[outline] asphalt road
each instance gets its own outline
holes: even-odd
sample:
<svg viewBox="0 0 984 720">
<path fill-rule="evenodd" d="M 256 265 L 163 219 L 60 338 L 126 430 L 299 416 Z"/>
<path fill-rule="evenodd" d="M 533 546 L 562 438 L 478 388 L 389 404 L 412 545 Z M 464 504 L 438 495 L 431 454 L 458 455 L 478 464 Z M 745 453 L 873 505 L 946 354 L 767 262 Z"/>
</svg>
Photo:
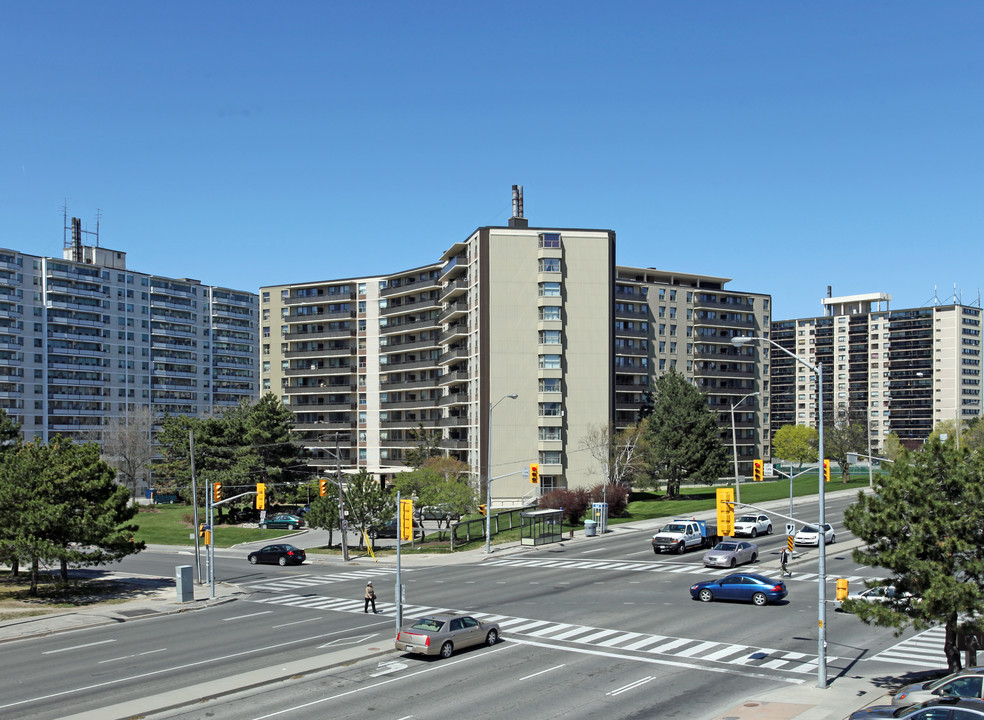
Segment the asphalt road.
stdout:
<svg viewBox="0 0 984 720">
<path fill-rule="evenodd" d="M 403 568 L 408 618 L 443 607 L 496 618 L 503 624 L 503 641 L 495 647 L 465 650 L 446 662 L 393 651 L 395 576 L 392 566 L 315 564 L 300 567 L 250 566 L 241 557 L 219 557 L 216 573 L 248 591 L 243 600 L 205 610 L 0 646 L 0 718 L 58 718 L 140 697 L 161 696 L 208 681 L 222 682 L 226 693 L 216 700 L 158 716 L 188 718 L 337 717 L 341 718 L 490 717 L 513 711 L 545 717 L 611 717 L 710 718 L 756 691 L 816 681 L 816 550 L 806 550 L 788 583 L 790 597 L 781 604 L 759 608 L 745 604 L 692 602 L 688 590 L 691 582 L 725 572 L 702 569 L 700 552 L 654 556 L 646 534 L 639 531 L 493 558 L 472 564 Z M 889 631 L 865 626 L 853 616 L 828 611 L 828 672 L 891 677 L 900 669 L 873 657 L 901 641 Z M 305 672 L 289 682 L 242 689 L 298 660 L 309 660 L 313 669 L 324 654 L 349 641 L 374 644 L 375 656 L 334 670 Z M 833 598 L 833 577 L 877 574 L 852 563 L 840 517 L 849 500 L 828 502 L 827 513 L 839 536 L 828 554 L 828 597 Z M 757 570 L 774 576 L 783 535 L 756 538 L 762 550 Z M 188 563 L 182 555 L 148 553 L 129 560 L 150 573 Z M 371 576 L 378 591 L 380 615 L 362 614 L 362 587 Z"/>
</svg>

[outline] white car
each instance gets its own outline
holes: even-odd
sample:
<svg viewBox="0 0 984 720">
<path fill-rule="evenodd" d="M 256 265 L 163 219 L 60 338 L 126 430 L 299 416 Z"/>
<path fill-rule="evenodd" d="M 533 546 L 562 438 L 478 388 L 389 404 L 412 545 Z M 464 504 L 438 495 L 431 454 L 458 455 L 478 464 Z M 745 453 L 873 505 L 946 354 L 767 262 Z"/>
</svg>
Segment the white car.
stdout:
<svg viewBox="0 0 984 720">
<path fill-rule="evenodd" d="M 905 592 L 899 594 L 894 586 L 877 586 L 855 593 L 850 593 L 846 600 L 857 600 L 876 603 L 884 603 L 892 601 L 897 598 L 914 602 L 918 602 L 911 593 Z"/>
<path fill-rule="evenodd" d="M 756 515 L 742 515 L 734 522 L 734 536 L 748 536 L 754 538 L 761 534 L 772 534 L 773 528 L 770 517 L 764 514 Z"/>
<path fill-rule="evenodd" d="M 794 545 L 804 545 L 819 546 L 820 537 L 820 533 L 817 525 L 806 525 L 796 533 L 794 540 Z M 835 543 L 835 534 L 833 528 L 829 523 L 824 523 L 824 542 L 826 546 Z"/>
</svg>

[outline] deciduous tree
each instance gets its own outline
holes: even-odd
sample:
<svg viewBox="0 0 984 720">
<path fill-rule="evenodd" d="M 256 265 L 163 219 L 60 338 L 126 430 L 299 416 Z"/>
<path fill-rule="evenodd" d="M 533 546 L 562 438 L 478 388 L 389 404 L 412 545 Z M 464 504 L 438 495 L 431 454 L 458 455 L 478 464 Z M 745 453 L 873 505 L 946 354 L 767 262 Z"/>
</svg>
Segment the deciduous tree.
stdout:
<svg viewBox="0 0 984 720">
<path fill-rule="evenodd" d="M 824 450 L 826 457 L 837 463 L 841 471 L 843 482 L 847 482 L 849 478 L 849 470 L 848 453 L 868 454 L 868 425 L 864 416 L 856 413 L 840 412 L 832 423 L 824 427 Z"/>
<path fill-rule="evenodd" d="M 801 467 L 804 462 L 816 462 L 818 458 L 818 430 L 804 425 L 786 425 L 779 428 L 773 439 L 772 454 L 774 458 L 798 463 Z"/>
</svg>

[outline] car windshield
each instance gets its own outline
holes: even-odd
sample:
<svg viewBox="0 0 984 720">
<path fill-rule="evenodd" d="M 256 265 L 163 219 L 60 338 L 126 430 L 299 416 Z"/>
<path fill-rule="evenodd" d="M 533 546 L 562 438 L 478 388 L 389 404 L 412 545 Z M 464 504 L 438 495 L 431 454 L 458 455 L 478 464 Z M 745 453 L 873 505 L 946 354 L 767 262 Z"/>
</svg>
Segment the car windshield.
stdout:
<svg viewBox="0 0 984 720">
<path fill-rule="evenodd" d="M 928 690 L 934 690 L 938 688 L 957 677 L 958 677 L 965 673 L 960 672 L 956 672 L 945 676 L 934 682 L 928 685 L 925 689 Z"/>
<path fill-rule="evenodd" d="M 663 532 L 685 532 L 685 526 L 680 524 L 671 524 L 664 527 Z"/>
<path fill-rule="evenodd" d="M 737 549 L 738 545 L 732 542 L 724 542 L 717 544 L 714 548 L 714 550 L 725 551 L 733 551 Z"/>
<path fill-rule="evenodd" d="M 433 618 L 422 618 L 412 625 L 412 629 L 433 632 L 439 632 L 445 624 L 443 621 Z"/>
<path fill-rule="evenodd" d="M 750 516 L 746 515 L 739 518 L 738 522 L 755 523 L 757 521 L 755 516 Z"/>
<path fill-rule="evenodd" d="M 814 526 L 805 526 L 802 530 L 801 532 L 806 533 L 816 533 L 818 532 L 818 528 Z"/>
</svg>

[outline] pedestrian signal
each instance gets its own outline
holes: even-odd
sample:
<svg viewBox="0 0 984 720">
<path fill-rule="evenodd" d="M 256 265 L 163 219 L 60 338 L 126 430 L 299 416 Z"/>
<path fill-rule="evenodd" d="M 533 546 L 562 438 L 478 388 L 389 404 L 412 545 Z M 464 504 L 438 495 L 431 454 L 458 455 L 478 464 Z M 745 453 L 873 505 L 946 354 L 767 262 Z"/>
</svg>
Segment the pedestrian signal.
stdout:
<svg viewBox="0 0 984 720">
<path fill-rule="evenodd" d="M 824 482 L 830 482 L 830 459 L 823 459 L 823 470 Z"/>
<path fill-rule="evenodd" d="M 718 535 L 723 536 L 729 536 L 733 535 L 734 529 L 734 489 L 730 488 L 720 488 L 716 490 L 717 510 L 717 527 Z"/>
<path fill-rule="evenodd" d="M 256 488 L 256 509 L 261 510 L 265 510 L 265 491 L 266 493 L 265 483 L 257 483 Z"/>
<path fill-rule="evenodd" d="M 754 459 L 753 462 L 753 481 L 764 481 L 764 464 L 762 459 Z"/>
<path fill-rule="evenodd" d="M 535 484 L 539 482 L 539 463 L 531 463 L 529 467 L 529 473 L 530 483 Z"/>
<path fill-rule="evenodd" d="M 844 578 L 838 578 L 836 581 L 836 601 L 843 601 L 847 599 L 848 595 L 848 579 Z"/>
<path fill-rule="evenodd" d="M 319 494 L 323 497 L 327 495 L 327 488 L 328 480 L 323 478 L 319 480 Z"/>
<path fill-rule="evenodd" d="M 222 483 L 216 481 L 213 485 L 213 502 L 217 503 L 222 500 Z"/>
</svg>

